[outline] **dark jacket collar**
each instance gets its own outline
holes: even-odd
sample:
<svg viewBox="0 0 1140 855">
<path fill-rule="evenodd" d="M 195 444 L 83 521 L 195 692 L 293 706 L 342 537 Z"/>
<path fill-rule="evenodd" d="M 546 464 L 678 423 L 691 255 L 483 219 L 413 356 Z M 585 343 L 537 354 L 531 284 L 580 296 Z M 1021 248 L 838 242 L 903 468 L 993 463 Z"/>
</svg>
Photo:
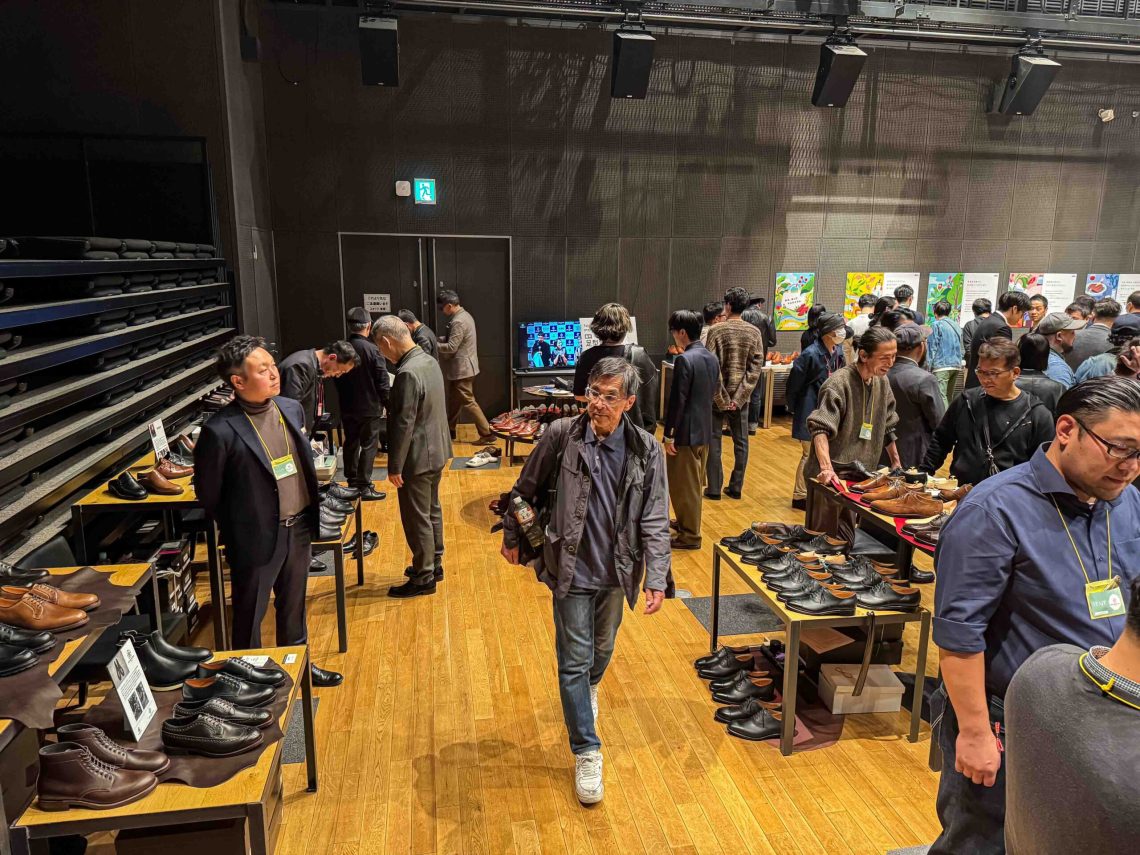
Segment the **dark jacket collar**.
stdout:
<svg viewBox="0 0 1140 855">
<path fill-rule="evenodd" d="M 622 418 L 622 424 L 624 428 L 624 437 L 628 454 L 632 454 L 643 460 L 648 456 L 648 447 L 640 431 L 626 413 Z M 589 424 L 589 417 L 587 413 L 583 414 L 575 418 L 569 432 L 569 439 L 576 443 L 585 443 L 586 428 Z"/>
</svg>

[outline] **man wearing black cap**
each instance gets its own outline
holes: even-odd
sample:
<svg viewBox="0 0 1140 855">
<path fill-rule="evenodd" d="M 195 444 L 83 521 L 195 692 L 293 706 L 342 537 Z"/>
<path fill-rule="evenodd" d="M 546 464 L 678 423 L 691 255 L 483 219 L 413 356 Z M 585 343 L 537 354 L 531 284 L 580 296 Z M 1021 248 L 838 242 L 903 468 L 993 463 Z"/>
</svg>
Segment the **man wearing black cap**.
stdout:
<svg viewBox="0 0 1140 855">
<path fill-rule="evenodd" d="M 894 396 L 898 422 L 896 429 L 896 442 L 899 457 L 903 468 L 918 467 L 923 461 L 932 435 L 944 416 L 946 408 L 937 378 L 923 367 L 926 355 L 925 340 L 929 334 L 929 328 L 912 324 L 906 324 L 895 329 L 898 348 L 896 360 L 887 375 Z"/>
<path fill-rule="evenodd" d="M 388 403 L 389 381 L 383 358 L 375 344 L 370 340 L 371 316 L 363 307 L 355 307 L 348 312 L 347 321 L 350 334 L 348 342 L 355 351 L 359 362 L 358 368 L 338 377 L 335 382 L 340 404 L 341 419 L 345 434 L 343 453 L 345 477 L 349 487 L 358 489 L 362 500 L 367 501 L 385 499 L 385 494 L 375 489 L 372 476 L 379 441 L 382 412 Z"/>
</svg>

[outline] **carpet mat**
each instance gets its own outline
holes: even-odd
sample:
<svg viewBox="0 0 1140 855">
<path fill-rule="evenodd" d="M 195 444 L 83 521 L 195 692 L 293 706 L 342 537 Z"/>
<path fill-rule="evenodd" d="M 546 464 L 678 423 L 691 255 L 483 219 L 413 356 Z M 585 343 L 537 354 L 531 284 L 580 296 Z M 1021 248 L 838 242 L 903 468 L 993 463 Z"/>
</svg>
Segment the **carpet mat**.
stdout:
<svg viewBox="0 0 1140 855">
<path fill-rule="evenodd" d="M 765 604 L 757 594 L 724 595 L 720 598 L 719 631 L 720 636 L 743 635 L 783 630 L 783 623 Z M 706 630 L 711 631 L 711 597 L 692 597 L 681 600 Z"/>
</svg>

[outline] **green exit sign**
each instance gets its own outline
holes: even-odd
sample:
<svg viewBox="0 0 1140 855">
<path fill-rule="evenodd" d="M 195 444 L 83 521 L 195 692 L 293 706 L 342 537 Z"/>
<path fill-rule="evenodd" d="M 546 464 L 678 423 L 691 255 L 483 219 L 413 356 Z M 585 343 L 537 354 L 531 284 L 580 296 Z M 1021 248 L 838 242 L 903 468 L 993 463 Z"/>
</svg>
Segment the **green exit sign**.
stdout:
<svg viewBox="0 0 1140 855">
<path fill-rule="evenodd" d="M 413 188 L 415 204 L 433 205 L 437 204 L 437 196 L 436 183 L 435 179 L 419 178 L 415 178 L 413 182 Z"/>
</svg>

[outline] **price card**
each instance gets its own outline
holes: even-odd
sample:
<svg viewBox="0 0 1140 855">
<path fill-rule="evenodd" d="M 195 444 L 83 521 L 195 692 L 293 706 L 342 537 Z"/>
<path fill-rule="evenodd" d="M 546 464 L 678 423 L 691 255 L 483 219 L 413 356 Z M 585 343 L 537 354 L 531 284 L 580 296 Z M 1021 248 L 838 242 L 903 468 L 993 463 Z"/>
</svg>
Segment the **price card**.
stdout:
<svg viewBox="0 0 1140 855">
<path fill-rule="evenodd" d="M 128 641 L 123 644 L 109 666 L 110 675 L 124 711 L 126 725 L 136 742 L 140 740 L 146 729 L 155 716 L 157 709 L 154 698 L 132 644 Z"/>
<path fill-rule="evenodd" d="M 161 418 L 156 420 L 147 425 L 156 459 L 160 459 L 169 453 L 169 445 Z"/>
</svg>

